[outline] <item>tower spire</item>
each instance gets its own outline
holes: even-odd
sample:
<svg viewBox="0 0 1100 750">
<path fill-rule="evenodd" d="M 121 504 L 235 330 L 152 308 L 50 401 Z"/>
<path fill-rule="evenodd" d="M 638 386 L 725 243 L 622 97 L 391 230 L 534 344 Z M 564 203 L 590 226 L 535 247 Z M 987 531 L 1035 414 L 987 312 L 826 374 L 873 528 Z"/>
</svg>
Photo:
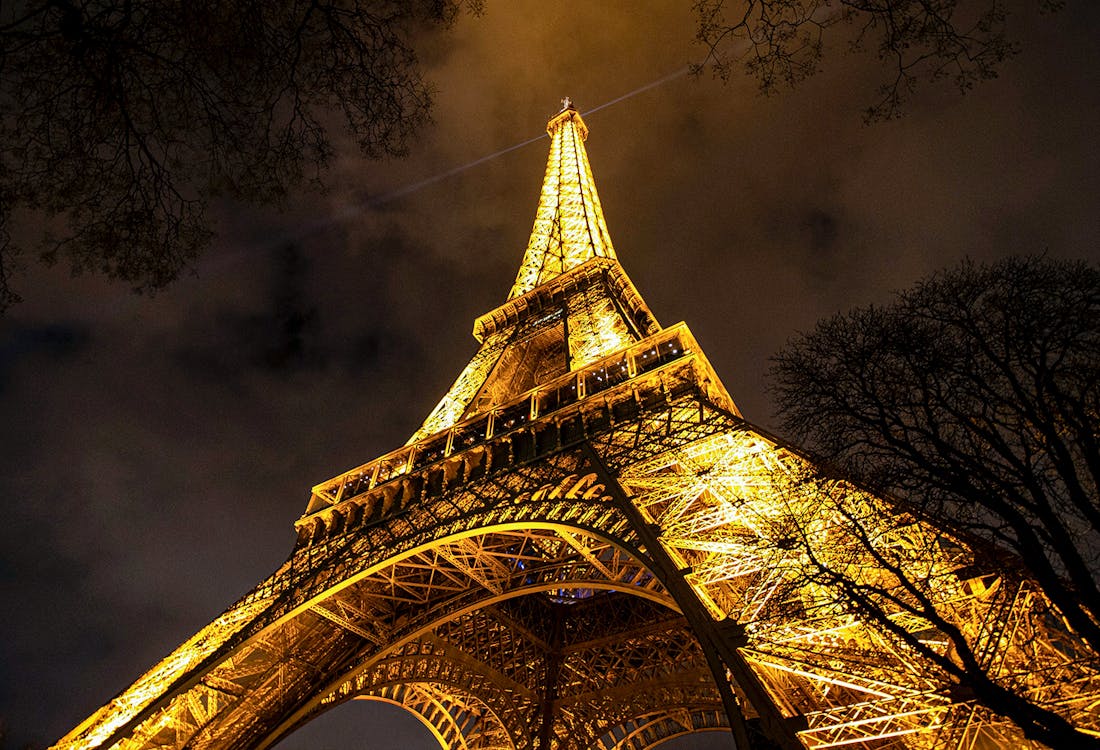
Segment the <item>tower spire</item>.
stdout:
<svg viewBox="0 0 1100 750">
<path fill-rule="evenodd" d="M 327 709 L 353 699 L 386 701 L 416 714 L 444 748 L 604 748 L 650 750 L 672 736 L 728 728 L 738 749 L 764 745 L 785 750 L 832 747 L 884 748 L 1035 747 L 1009 720 L 983 708 L 943 663 L 956 650 L 979 655 L 993 667 L 980 678 L 1089 735 L 1100 735 L 1100 659 L 1065 623 L 1038 583 L 1023 578 L 1010 555 L 928 523 L 900 500 L 877 498 L 744 422 L 685 323 L 661 328 L 611 253 L 582 146 L 584 124 L 569 104 L 550 122 L 553 149 L 521 291 L 474 323 L 480 348 L 410 443 L 314 487 L 290 557 L 274 573 L 61 740 L 53 750 L 267 750 Z M 919 579 L 902 579 L 902 565 L 921 572 Z"/>
<path fill-rule="evenodd" d="M 509 294 L 509 299 L 520 296 L 595 257 L 616 258 L 604 218 L 584 145 L 589 130 L 568 97 L 562 100 L 563 109 L 547 123 L 547 131 L 551 138 L 551 146 L 533 229 L 514 285 Z"/>
</svg>

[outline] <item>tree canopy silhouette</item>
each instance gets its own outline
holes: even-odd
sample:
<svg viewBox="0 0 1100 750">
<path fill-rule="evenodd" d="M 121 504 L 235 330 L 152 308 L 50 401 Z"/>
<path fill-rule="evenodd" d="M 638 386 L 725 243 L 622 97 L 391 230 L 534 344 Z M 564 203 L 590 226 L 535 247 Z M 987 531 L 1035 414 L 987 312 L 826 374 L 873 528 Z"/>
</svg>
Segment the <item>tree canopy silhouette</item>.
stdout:
<svg viewBox="0 0 1100 750">
<path fill-rule="evenodd" d="M 708 66 L 725 80 L 739 67 L 757 79 L 762 92 L 768 94 L 801 82 L 818 72 L 827 35 L 841 37 L 835 28 L 848 27 L 847 44 L 852 51 L 872 50 L 890 71 L 864 116 L 869 121 L 897 118 L 921 79 L 947 79 L 964 92 L 980 81 L 996 77 L 1000 64 L 1017 52 L 1018 46 L 1006 33 L 1007 13 L 1004 0 L 745 0 L 694 0 L 693 9 L 697 23 L 697 38 L 709 51 L 706 62 L 695 67 L 700 70 Z M 1065 0 L 1032 0 L 1042 13 L 1059 10 Z"/>
<path fill-rule="evenodd" d="M 252 202 L 275 202 L 304 180 L 317 177 L 334 152 L 329 133 L 339 111 L 353 138 L 367 155 L 402 154 L 410 135 L 429 117 L 430 91 L 419 70 L 414 49 L 415 35 L 427 27 L 449 24 L 464 7 L 479 13 L 483 0 L 294 0 L 166 3 L 161 0 L 18 0 L 0 3 L 0 312 L 18 298 L 9 285 L 14 262 L 30 248 L 47 261 L 67 261 L 75 271 L 99 272 L 142 290 L 157 290 L 171 281 L 212 241 L 206 206 L 217 195 Z M 893 72 L 867 113 L 871 119 L 897 116 L 919 77 L 951 78 L 962 90 L 996 74 L 999 65 L 1017 49 L 1005 32 L 1005 11 L 1001 0 L 694 0 L 691 6 L 707 59 L 702 64 L 727 78 L 741 63 L 767 93 L 816 73 L 826 32 L 841 23 L 851 24 L 853 48 L 872 47 Z M 1027 0 L 1044 9 L 1058 8 L 1063 0 Z"/>
<path fill-rule="evenodd" d="M 367 155 L 402 154 L 409 135 L 427 119 L 431 92 L 420 74 L 411 39 L 424 28 L 450 23 L 464 5 L 477 11 L 480 0 L 350 0 L 276 0 L 268 2 L 159 2 L 155 0 L 21 0 L 0 4 L 0 309 L 17 299 L 9 284 L 13 259 L 31 245 L 49 261 L 66 259 L 76 271 L 98 271 L 142 290 L 154 290 L 170 282 L 211 240 L 205 209 L 210 198 L 221 195 L 249 201 L 272 202 L 321 170 L 334 152 L 329 133 L 337 111 L 357 143 Z"/>
<path fill-rule="evenodd" d="M 897 500 L 915 516 L 981 541 L 990 550 L 1011 550 L 1014 565 L 1038 582 L 1073 630 L 1100 654 L 1100 346 L 1100 267 L 1086 263 L 1025 256 L 982 266 L 969 262 L 927 278 L 885 306 L 861 308 L 823 321 L 810 333 L 797 337 L 775 358 L 771 372 L 778 413 L 786 430 L 826 464 Z"/>
</svg>

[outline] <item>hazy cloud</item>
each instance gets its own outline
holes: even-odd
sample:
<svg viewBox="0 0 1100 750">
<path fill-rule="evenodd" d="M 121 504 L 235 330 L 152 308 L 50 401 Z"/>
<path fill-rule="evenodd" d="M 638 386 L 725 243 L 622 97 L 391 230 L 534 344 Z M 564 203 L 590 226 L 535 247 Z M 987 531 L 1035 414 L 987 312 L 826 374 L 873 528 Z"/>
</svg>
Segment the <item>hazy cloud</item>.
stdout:
<svg viewBox="0 0 1100 750">
<path fill-rule="evenodd" d="M 100 280 L 35 268 L 19 286 L 27 301 L 0 322 L 0 492 L 6 511 L 0 530 L 0 594 L 10 607 L 0 627 L 0 714 L 10 726 L 9 744 L 54 741 L 265 575 L 285 557 L 311 485 L 399 446 L 418 426 L 473 353 L 472 320 L 505 300 L 530 231 L 546 156 L 544 139 L 383 204 L 376 199 L 537 136 L 566 94 L 584 111 L 657 80 L 698 57 L 687 3 L 652 3 L 622 11 L 602 3 L 490 3 L 484 18 L 466 19 L 422 50 L 438 89 L 435 119 L 405 160 L 370 162 L 342 153 L 321 196 L 303 193 L 278 211 L 224 206 L 220 243 L 189 278 L 149 300 Z M 1100 30 L 1100 5 L 1074 2 L 1061 14 L 1037 19 L 1018 12 L 1024 52 L 995 80 L 962 97 L 942 88 L 925 88 L 904 120 L 866 128 L 859 117 L 880 75 L 867 61 L 830 51 L 824 73 L 793 93 L 761 100 L 750 81 L 681 77 L 591 115 L 588 149 L 613 241 L 626 270 L 664 325 L 686 319 L 746 416 L 767 425 L 771 412 L 762 381 L 768 358 L 790 334 L 839 309 L 880 300 L 938 266 L 1047 248 L 1052 255 L 1100 259 L 1100 150 L 1095 135 L 1100 109 L 1095 40 Z"/>
</svg>

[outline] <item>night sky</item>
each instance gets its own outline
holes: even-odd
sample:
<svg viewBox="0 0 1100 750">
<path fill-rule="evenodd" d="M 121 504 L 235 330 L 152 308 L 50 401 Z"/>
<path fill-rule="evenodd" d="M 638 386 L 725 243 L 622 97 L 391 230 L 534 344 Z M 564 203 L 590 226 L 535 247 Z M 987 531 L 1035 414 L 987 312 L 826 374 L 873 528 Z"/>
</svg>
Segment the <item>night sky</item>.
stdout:
<svg viewBox="0 0 1100 750">
<path fill-rule="evenodd" d="M 14 284 L 27 300 L 0 320 L 0 602 L 0 709 L 11 748 L 54 741 L 239 597 L 286 558 L 312 485 L 402 445 L 473 354 L 472 320 L 505 300 L 530 232 L 549 143 L 545 138 L 393 199 L 394 192 L 537 136 L 568 94 L 582 113 L 671 74 L 702 57 L 687 2 L 583 3 L 489 2 L 486 14 L 422 42 L 420 56 L 438 91 L 434 117 L 406 159 L 371 163 L 346 150 L 326 178 L 328 193 L 304 192 L 281 210 L 218 205 L 220 239 L 189 277 L 153 297 L 134 296 L 122 285 L 31 266 Z M 686 319 L 746 417 L 766 427 L 774 426 L 764 376 L 769 356 L 824 315 L 888 297 L 930 271 L 969 257 L 983 261 L 1028 251 L 1100 261 L 1100 3 L 1072 0 L 1061 14 L 1041 16 L 1022 0 L 1012 23 L 1023 52 L 1003 67 L 1001 77 L 961 97 L 948 85 L 922 86 L 905 119 L 866 127 L 860 116 L 885 72 L 871 57 L 828 51 L 822 74 L 790 93 L 761 99 L 752 80 L 681 76 L 584 117 L 592 132 L 586 145 L 618 258 L 664 326 Z M 426 731 L 403 737 L 391 719 L 368 731 L 375 708 L 355 705 L 334 711 L 283 744 L 282 749 L 432 747 Z"/>
</svg>

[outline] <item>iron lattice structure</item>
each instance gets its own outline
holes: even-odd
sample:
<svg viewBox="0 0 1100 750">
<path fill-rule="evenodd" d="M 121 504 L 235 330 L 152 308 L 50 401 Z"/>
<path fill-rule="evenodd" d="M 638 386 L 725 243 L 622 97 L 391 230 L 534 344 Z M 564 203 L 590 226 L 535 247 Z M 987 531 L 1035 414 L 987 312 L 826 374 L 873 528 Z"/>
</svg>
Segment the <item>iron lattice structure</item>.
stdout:
<svg viewBox="0 0 1100 750">
<path fill-rule="evenodd" d="M 446 748 L 469 750 L 568 749 L 643 750 L 679 734 L 715 730 L 732 732 L 741 747 L 1016 748 L 1029 745 L 1011 725 L 957 694 L 947 677 L 880 625 L 864 617 L 815 571 L 810 559 L 832 561 L 888 593 L 897 589 L 890 566 L 920 571 L 923 591 L 972 642 L 995 678 L 1090 730 L 1100 730 L 1098 661 L 1070 635 L 1045 597 L 1029 582 L 1003 571 L 977 568 L 979 557 L 963 540 L 910 519 L 904 510 L 838 480 L 821 479 L 803 457 L 744 421 L 685 324 L 661 328 L 615 258 L 583 144 L 588 129 L 569 106 L 548 123 L 552 145 L 532 236 L 508 301 L 475 322 L 478 352 L 408 445 L 313 488 L 291 557 L 267 579 L 56 744 L 55 748 L 267 748 L 323 711 L 350 699 L 390 701 L 418 715 Z M 902 605 L 891 621 L 937 644 L 937 635 Z"/>
</svg>

